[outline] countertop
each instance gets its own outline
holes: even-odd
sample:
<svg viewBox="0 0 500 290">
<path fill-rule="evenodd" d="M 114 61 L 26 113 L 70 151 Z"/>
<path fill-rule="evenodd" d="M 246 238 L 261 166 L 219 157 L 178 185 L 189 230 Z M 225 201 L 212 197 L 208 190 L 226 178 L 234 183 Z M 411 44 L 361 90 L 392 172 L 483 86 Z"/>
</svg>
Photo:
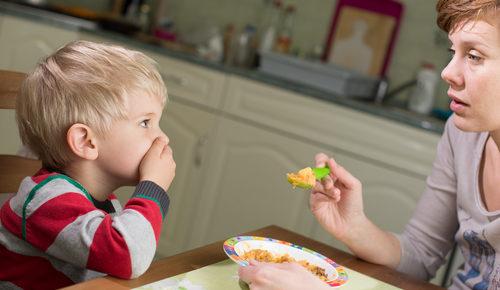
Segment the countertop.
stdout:
<svg viewBox="0 0 500 290">
<path fill-rule="evenodd" d="M 103 29 L 99 24 L 94 21 L 67 15 L 52 11 L 45 6 L 38 7 L 34 5 L 19 1 L 12 1 L 0 0 L 0 13 L 16 16 L 53 25 L 62 26 L 68 29 L 91 33 L 114 40 L 128 43 L 136 47 L 144 49 L 199 65 L 229 74 L 233 74 L 267 84 L 330 102 L 353 109 L 411 126 L 437 134 L 442 134 L 444 127 L 444 121 L 429 116 L 425 116 L 402 109 L 395 106 L 379 105 L 369 102 L 345 97 L 317 89 L 309 86 L 286 80 L 252 69 L 244 69 L 225 65 L 205 60 L 193 54 L 167 48 L 158 41 L 154 41 L 154 38 L 138 34 L 127 35 Z"/>
</svg>

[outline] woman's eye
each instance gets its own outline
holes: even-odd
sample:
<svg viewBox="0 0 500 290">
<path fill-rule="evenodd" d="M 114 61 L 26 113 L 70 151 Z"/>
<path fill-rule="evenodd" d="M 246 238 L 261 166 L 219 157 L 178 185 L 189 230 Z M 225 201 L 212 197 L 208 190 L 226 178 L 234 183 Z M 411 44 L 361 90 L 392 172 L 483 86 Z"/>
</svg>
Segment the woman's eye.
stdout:
<svg viewBox="0 0 500 290">
<path fill-rule="evenodd" d="M 470 53 L 466 56 L 471 60 L 477 62 L 481 60 L 481 57 L 478 56 Z"/>
<path fill-rule="evenodd" d="M 140 126 L 144 128 L 148 128 L 149 126 L 149 124 L 150 120 L 149 119 L 141 121 Z"/>
<path fill-rule="evenodd" d="M 449 52 L 452 56 L 455 55 L 455 50 L 451 48 L 448 49 Z"/>
</svg>

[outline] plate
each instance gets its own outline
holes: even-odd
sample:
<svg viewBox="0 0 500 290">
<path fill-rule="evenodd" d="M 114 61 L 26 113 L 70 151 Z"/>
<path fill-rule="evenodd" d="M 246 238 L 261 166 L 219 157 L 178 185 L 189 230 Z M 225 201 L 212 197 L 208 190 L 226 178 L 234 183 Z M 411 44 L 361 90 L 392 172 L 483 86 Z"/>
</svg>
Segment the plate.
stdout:
<svg viewBox="0 0 500 290">
<path fill-rule="evenodd" d="M 283 241 L 270 238 L 253 236 L 237 236 L 226 240 L 223 245 L 223 248 L 226 254 L 235 262 L 242 266 L 248 266 L 249 262 L 241 257 L 246 252 L 255 249 L 262 249 L 278 255 L 288 254 L 297 261 L 302 260 L 306 260 L 311 264 L 324 268 L 327 276 L 326 283 L 333 287 L 340 286 L 344 284 L 348 281 L 348 277 L 347 273 L 343 267 L 337 264 L 332 260 L 316 252 L 298 245 Z"/>
</svg>

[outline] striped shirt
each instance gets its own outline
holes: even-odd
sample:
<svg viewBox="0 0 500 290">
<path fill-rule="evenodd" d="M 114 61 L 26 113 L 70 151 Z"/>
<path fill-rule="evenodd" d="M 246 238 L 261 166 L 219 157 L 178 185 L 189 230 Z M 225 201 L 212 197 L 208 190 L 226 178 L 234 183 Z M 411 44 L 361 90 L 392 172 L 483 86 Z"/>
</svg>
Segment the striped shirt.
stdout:
<svg viewBox="0 0 500 290">
<path fill-rule="evenodd" d="M 0 210 L 0 289 L 52 289 L 66 286 L 108 274 L 117 277 L 127 279 L 138 277 L 146 271 L 152 261 L 160 234 L 161 224 L 169 205 L 169 198 L 163 189 L 151 181 L 143 181 L 138 184 L 132 196 L 123 209 L 113 194 L 104 202 L 95 201 L 79 183 L 65 175 L 41 169 L 35 176 L 27 177 L 22 181 L 18 193 L 6 202 Z"/>
</svg>

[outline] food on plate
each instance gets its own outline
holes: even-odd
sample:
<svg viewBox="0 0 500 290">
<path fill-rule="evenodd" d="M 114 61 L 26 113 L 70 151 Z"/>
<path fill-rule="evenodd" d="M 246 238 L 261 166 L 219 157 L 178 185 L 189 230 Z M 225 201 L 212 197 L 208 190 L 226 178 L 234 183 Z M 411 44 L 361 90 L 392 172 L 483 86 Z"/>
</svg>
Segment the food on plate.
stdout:
<svg viewBox="0 0 500 290">
<path fill-rule="evenodd" d="M 318 266 L 312 264 L 305 260 L 296 260 L 288 254 L 274 254 L 266 250 L 258 249 L 253 249 L 242 254 L 242 258 L 248 261 L 251 260 L 255 260 L 261 262 L 280 263 L 295 262 L 301 265 L 307 269 L 312 273 L 320 278 L 322 281 L 328 281 L 325 269 Z"/>
<path fill-rule="evenodd" d="M 316 177 L 311 167 L 307 167 L 305 168 L 300 170 L 296 173 L 287 173 L 287 179 L 289 183 L 291 183 L 293 188 L 299 187 L 308 189 L 312 188 L 315 184 L 316 180 Z"/>
</svg>

